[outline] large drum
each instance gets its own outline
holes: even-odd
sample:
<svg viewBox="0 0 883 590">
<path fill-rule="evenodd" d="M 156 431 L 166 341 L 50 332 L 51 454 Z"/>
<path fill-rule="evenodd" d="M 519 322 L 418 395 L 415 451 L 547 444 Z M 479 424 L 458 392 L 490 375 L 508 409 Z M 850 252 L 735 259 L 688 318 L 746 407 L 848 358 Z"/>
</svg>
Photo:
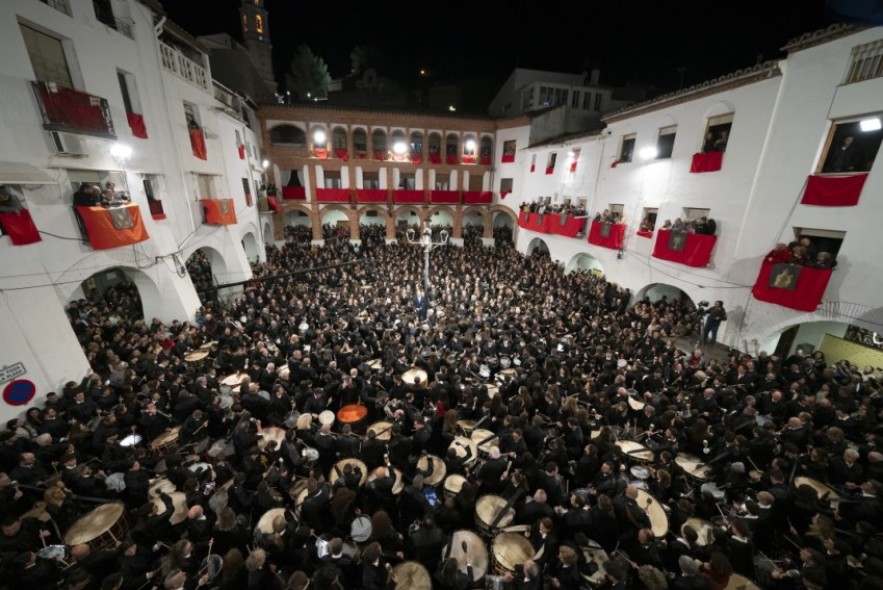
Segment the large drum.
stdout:
<svg viewBox="0 0 883 590">
<path fill-rule="evenodd" d="M 711 468 L 706 465 L 697 457 L 693 455 L 685 453 L 678 453 L 674 461 L 684 472 L 691 479 L 703 482 L 708 480 L 711 476 Z"/>
<path fill-rule="evenodd" d="M 507 509 L 507 501 L 503 498 L 499 496 L 490 494 L 480 497 L 476 503 L 475 512 L 475 521 L 477 529 L 481 534 L 491 537 L 495 534 L 497 529 L 501 529 L 511 524 L 515 517 L 516 513 L 514 509 L 510 505 Z"/>
<path fill-rule="evenodd" d="M 588 583 L 590 587 L 597 587 L 606 579 L 606 564 L 609 559 L 607 552 L 596 542 L 590 539 L 587 545 L 581 548 L 585 560 L 587 564 L 594 564 L 598 569 L 592 574 L 583 574 L 583 577 Z M 589 565 L 590 569 L 595 569 L 593 568 Z"/>
<path fill-rule="evenodd" d="M 495 537 L 492 543 L 493 568 L 495 573 L 502 576 L 508 573 L 514 574 L 516 565 L 523 565 L 526 561 L 535 558 L 535 552 L 530 542 L 523 535 L 512 532 L 502 532 Z"/>
<path fill-rule="evenodd" d="M 222 394 L 225 387 L 231 392 L 237 391 L 240 387 L 241 383 L 247 375 L 246 373 L 235 373 L 224 377 L 221 379 L 220 384 L 222 387 Z"/>
<path fill-rule="evenodd" d="M 368 541 L 371 536 L 373 528 L 371 518 L 364 514 L 359 514 L 352 520 L 350 530 L 350 535 L 355 542 L 362 543 Z"/>
<path fill-rule="evenodd" d="M 334 412 L 330 410 L 326 410 L 319 413 L 318 420 L 321 426 L 325 426 L 326 425 L 331 426 L 334 424 L 336 417 Z"/>
<path fill-rule="evenodd" d="M 444 492 L 445 496 L 455 498 L 460 492 L 464 483 L 466 482 L 466 478 L 464 476 L 457 474 L 449 474 L 444 481 Z"/>
<path fill-rule="evenodd" d="M 471 431 L 470 438 L 475 444 L 480 454 L 484 457 L 488 456 L 491 447 L 499 444 L 499 440 L 492 431 L 483 429 L 475 429 Z"/>
<path fill-rule="evenodd" d="M 403 561 L 392 568 L 392 575 L 395 582 L 395 590 L 432 590 L 432 580 L 429 571 L 420 562 L 414 561 Z"/>
<path fill-rule="evenodd" d="M 344 406 L 338 410 L 337 417 L 337 421 L 343 424 L 349 424 L 353 431 L 359 431 L 364 428 L 368 413 L 368 408 L 360 404 L 353 404 Z"/>
<path fill-rule="evenodd" d="M 425 370 L 417 368 L 411 368 L 403 373 L 402 378 L 405 384 L 412 385 L 416 385 L 420 387 L 426 387 L 428 384 L 428 374 Z"/>
<path fill-rule="evenodd" d="M 98 551 L 106 549 L 113 549 L 124 540 L 129 529 L 126 517 L 125 506 L 120 503 L 108 503 L 97 507 L 74 523 L 64 537 L 64 542 L 68 547 L 86 543 L 92 551 Z"/>
<path fill-rule="evenodd" d="M 285 518 L 286 508 L 273 508 L 264 513 L 259 520 L 255 528 L 255 538 L 259 537 L 261 533 L 268 535 L 274 534 L 273 524 L 277 517 Z"/>
<path fill-rule="evenodd" d="M 175 491 L 168 494 L 172 500 L 173 508 L 173 512 L 169 520 L 170 524 L 177 525 L 183 522 L 187 519 L 188 507 L 186 493 Z M 157 497 L 152 501 L 159 514 L 165 510 L 165 505 L 161 497 Z"/>
<path fill-rule="evenodd" d="M 711 539 L 711 533 L 714 528 L 714 523 L 707 520 L 695 517 L 691 517 L 685 521 L 684 526 L 689 526 L 698 532 L 698 537 L 696 543 L 700 546 L 706 546 L 714 542 L 712 537 Z"/>
<path fill-rule="evenodd" d="M 392 494 L 396 495 L 400 494 L 404 488 L 404 484 L 402 472 L 397 468 L 393 468 L 395 475 L 395 481 L 392 490 Z M 377 474 L 378 469 L 376 469 L 370 473 L 367 479 L 366 483 L 370 483 L 378 479 Z"/>
<path fill-rule="evenodd" d="M 360 460 L 353 458 L 347 458 L 339 461 L 333 466 L 329 474 L 328 479 L 333 486 L 337 481 L 344 474 L 345 468 L 349 465 L 356 469 L 360 470 L 361 476 L 359 483 L 360 486 L 364 486 L 369 475 L 367 466 Z"/>
<path fill-rule="evenodd" d="M 643 490 L 638 489 L 638 496 L 636 501 L 639 506 L 645 510 L 651 522 L 651 529 L 654 535 L 658 538 L 663 538 L 667 533 L 669 528 L 668 517 L 662 504 L 647 492 Z"/>
<path fill-rule="evenodd" d="M 178 440 L 180 427 L 176 426 L 170 430 L 159 435 L 151 443 L 151 448 L 159 453 L 164 453 L 170 449 L 168 448 Z"/>
<path fill-rule="evenodd" d="M 276 443 L 276 449 L 280 448 L 283 441 L 285 440 L 286 432 L 283 428 L 275 427 L 269 427 L 263 429 L 260 433 L 260 438 L 257 444 L 260 450 L 265 450 L 269 442 L 272 441 Z"/>
<path fill-rule="evenodd" d="M 433 487 L 437 486 L 445 479 L 446 473 L 446 465 L 442 459 L 433 455 L 422 455 L 417 463 L 417 467 L 418 471 L 429 471 L 431 465 L 431 473 L 424 476 L 424 483 Z"/>
<path fill-rule="evenodd" d="M 831 488 L 815 479 L 804 476 L 798 476 L 794 478 L 793 484 L 795 489 L 799 488 L 802 485 L 808 485 L 814 489 L 818 495 L 820 499 L 826 499 L 830 502 L 832 507 L 836 507 L 839 505 L 840 495 Z"/>
<path fill-rule="evenodd" d="M 390 441 L 393 422 L 381 421 L 373 424 L 368 428 L 368 432 L 374 432 L 377 440 L 386 441 Z"/>
<path fill-rule="evenodd" d="M 614 443 L 619 447 L 629 460 L 644 463 L 652 462 L 654 458 L 653 452 L 645 446 L 635 441 L 621 440 Z"/>
<path fill-rule="evenodd" d="M 449 449 L 454 449 L 457 457 L 464 461 L 464 465 L 470 465 L 477 461 L 479 457 L 479 453 L 477 445 L 471 438 L 463 437 L 456 437 L 449 447 Z"/>
<path fill-rule="evenodd" d="M 442 560 L 449 557 L 456 559 L 461 572 L 467 573 L 467 564 L 471 562 L 473 570 L 473 583 L 478 584 L 487 574 L 489 562 L 488 552 L 484 540 L 474 533 L 467 530 L 458 530 L 453 535 L 449 544 L 442 549 Z"/>
<path fill-rule="evenodd" d="M 160 492 L 165 492 L 166 494 L 170 494 L 178 490 L 171 481 L 164 477 L 160 477 L 152 481 L 148 489 L 148 498 L 152 500 L 160 497 Z"/>
<path fill-rule="evenodd" d="M 724 590 L 760 590 L 760 587 L 744 576 L 739 574 L 734 573 L 731 574 L 727 585 Z"/>
</svg>

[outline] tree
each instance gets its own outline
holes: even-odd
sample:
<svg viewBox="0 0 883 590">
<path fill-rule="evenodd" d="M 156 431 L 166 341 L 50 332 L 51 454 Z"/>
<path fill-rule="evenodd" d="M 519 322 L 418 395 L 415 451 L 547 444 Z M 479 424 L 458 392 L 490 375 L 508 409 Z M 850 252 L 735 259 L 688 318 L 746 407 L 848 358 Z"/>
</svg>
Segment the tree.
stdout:
<svg viewBox="0 0 883 590">
<path fill-rule="evenodd" d="M 286 78 L 287 88 L 297 101 L 308 101 L 318 98 L 327 99 L 329 85 L 331 78 L 327 65 L 323 59 L 313 54 L 312 50 L 306 45 L 300 45 L 289 66 L 289 70 Z"/>
</svg>

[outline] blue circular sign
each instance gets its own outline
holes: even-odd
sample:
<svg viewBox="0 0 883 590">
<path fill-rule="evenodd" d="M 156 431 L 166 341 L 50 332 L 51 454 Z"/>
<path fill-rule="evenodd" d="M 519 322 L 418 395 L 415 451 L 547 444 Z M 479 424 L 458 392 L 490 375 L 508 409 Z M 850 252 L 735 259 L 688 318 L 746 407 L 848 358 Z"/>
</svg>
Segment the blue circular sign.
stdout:
<svg viewBox="0 0 883 590">
<path fill-rule="evenodd" d="M 36 389 L 34 383 L 29 380 L 16 380 L 11 382 L 4 388 L 3 397 L 4 401 L 9 405 L 18 406 L 27 404 L 35 397 Z"/>
</svg>

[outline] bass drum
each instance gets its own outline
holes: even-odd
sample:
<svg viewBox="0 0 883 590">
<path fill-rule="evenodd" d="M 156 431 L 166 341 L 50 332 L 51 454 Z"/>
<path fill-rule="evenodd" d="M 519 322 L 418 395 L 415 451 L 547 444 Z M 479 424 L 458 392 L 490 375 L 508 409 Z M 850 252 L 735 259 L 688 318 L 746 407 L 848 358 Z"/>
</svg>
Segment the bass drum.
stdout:
<svg viewBox="0 0 883 590">
<path fill-rule="evenodd" d="M 476 534 L 467 530 L 458 530 L 453 535 L 449 544 L 442 549 L 442 559 L 451 558 L 456 559 L 461 572 L 467 575 L 467 564 L 472 564 L 473 574 L 473 585 L 477 587 L 488 572 L 489 560 L 488 551 L 484 541 Z"/>
</svg>

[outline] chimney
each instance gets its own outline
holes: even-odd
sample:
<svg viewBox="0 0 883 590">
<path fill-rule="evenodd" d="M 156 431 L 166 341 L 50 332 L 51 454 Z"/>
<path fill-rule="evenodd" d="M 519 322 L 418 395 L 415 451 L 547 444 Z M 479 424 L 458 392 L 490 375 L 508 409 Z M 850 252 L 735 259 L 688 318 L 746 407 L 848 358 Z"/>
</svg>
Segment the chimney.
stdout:
<svg viewBox="0 0 883 590">
<path fill-rule="evenodd" d="M 590 86 L 598 86 L 600 78 L 600 69 L 595 68 L 591 70 Z"/>
</svg>

